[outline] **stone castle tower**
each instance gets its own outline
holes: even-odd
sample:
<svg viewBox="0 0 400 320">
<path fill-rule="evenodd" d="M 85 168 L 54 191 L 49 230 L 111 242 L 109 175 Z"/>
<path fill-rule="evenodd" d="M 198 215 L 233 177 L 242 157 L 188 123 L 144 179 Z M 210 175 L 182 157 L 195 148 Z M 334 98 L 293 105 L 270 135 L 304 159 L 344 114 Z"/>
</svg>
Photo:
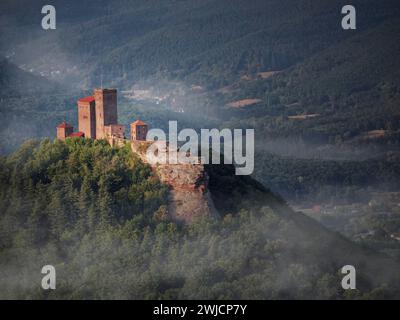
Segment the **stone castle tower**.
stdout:
<svg viewBox="0 0 400 320">
<path fill-rule="evenodd" d="M 88 97 L 84 98 L 78 100 L 78 123 L 79 131 L 84 133 L 85 138 L 89 138 L 96 139 L 96 117 L 95 100 L 93 96 Z"/>
<path fill-rule="evenodd" d="M 105 130 L 105 126 L 116 124 L 118 123 L 117 108 L 117 89 L 95 89 L 94 92 L 95 107 L 96 119 L 96 138 L 101 139 L 106 138 Z"/>
</svg>

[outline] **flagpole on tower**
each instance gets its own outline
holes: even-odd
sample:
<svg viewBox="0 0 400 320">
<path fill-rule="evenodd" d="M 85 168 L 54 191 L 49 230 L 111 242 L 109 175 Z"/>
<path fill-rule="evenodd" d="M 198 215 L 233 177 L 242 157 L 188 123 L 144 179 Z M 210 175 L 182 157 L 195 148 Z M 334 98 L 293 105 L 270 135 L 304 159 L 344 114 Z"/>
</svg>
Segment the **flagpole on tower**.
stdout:
<svg viewBox="0 0 400 320">
<path fill-rule="evenodd" d="M 101 89 L 103 89 L 103 66 L 101 69 Z"/>
</svg>

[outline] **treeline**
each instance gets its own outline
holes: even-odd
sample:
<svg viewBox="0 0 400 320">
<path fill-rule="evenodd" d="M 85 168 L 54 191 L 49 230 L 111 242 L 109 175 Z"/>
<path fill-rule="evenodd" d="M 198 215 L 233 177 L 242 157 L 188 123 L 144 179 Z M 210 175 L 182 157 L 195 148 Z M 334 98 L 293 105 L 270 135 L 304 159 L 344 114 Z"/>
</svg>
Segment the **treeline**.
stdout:
<svg viewBox="0 0 400 320">
<path fill-rule="evenodd" d="M 133 156 L 128 146 L 121 149 L 113 149 L 104 141 L 94 141 L 87 139 L 69 139 L 65 142 L 44 140 L 40 144 L 36 141 L 28 141 L 15 153 L 1 161 L 0 194 L 0 209 L 3 214 L 0 226 L 1 230 L 1 242 L 3 246 L 10 245 L 18 232 L 21 243 L 39 245 L 52 241 L 60 241 L 67 238 L 82 237 L 90 230 L 104 229 L 133 219 L 141 223 L 150 221 L 153 215 L 161 206 L 166 204 L 167 189 L 153 176 L 150 168 Z"/>
</svg>

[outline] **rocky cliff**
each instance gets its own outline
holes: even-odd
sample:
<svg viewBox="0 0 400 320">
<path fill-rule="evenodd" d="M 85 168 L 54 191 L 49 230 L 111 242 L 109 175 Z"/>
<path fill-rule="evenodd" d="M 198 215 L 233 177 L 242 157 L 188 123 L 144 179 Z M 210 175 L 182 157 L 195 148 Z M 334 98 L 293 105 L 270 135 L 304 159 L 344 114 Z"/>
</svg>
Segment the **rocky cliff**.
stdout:
<svg viewBox="0 0 400 320">
<path fill-rule="evenodd" d="M 140 156 L 143 161 L 149 164 L 162 182 L 169 186 L 169 197 L 168 214 L 175 220 L 189 223 L 196 219 L 206 216 L 218 216 L 217 210 L 216 210 L 208 188 L 209 178 L 203 164 L 153 164 L 146 156 L 146 151 L 149 144 L 146 142 L 131 142 L 132 151 Z"/>
</svg>

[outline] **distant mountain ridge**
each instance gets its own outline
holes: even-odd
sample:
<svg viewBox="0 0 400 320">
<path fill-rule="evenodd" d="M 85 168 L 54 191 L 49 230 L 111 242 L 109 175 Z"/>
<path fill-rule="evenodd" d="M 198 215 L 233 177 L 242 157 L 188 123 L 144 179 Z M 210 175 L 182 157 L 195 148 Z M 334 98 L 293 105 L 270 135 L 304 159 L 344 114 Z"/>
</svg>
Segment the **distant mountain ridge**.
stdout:
<svg viewBox="0 0 400 320">
<path fill-rule="evenodd" d="M 352 36 L 354 32 L 344 32 L 340 27 L 342 0 L 332 0 L 321 3 L 310 0 L 299 2 L 289 0 L 277 1 L 252 0 L 214 1 L 134 1 L 128 3 L 122 0 L 113 2 L 101 1 L 55 1 L 54 5 L 58 9 L 58 29 L 50 34 L 33 27 L 38 15 L 34 10 L 40 2 L 30 1 L 20 24 L 15 24 L 4 18 L 5 30 L 22 31 L 14 39 L 4 38 L 11 43 L 3 43 L 2 49 L 13 53 L 13 61 L 29 65 L 34 69 L 50 76 L 50 72 L 59 69 L 61 79 L 71 77 L 79 80 L 81 85 L 86 81 L 97 84 L 102 73 L 103 80 L 121 86 L 160 73 L 169 76 L 173 74 L 188 81 L 195 81 L 213 86 L 232 81 L 232 76 L 245 72 L 285 69 L 321 50 Z M 358 10 L 358 30 L 365 30 L 375 26 L 389 17 L 395 16 L 398 11 L 394 1 L 388 0 L 378 3 L 370 0 L 353 2 Z M 9 9 L 14 16 L 16 6 L 26 2 L 22 0 L 14 4 L 9 3 Z M 25 25 L 32 25 L 32 31 L 25 31 Z"/>
</svg>

